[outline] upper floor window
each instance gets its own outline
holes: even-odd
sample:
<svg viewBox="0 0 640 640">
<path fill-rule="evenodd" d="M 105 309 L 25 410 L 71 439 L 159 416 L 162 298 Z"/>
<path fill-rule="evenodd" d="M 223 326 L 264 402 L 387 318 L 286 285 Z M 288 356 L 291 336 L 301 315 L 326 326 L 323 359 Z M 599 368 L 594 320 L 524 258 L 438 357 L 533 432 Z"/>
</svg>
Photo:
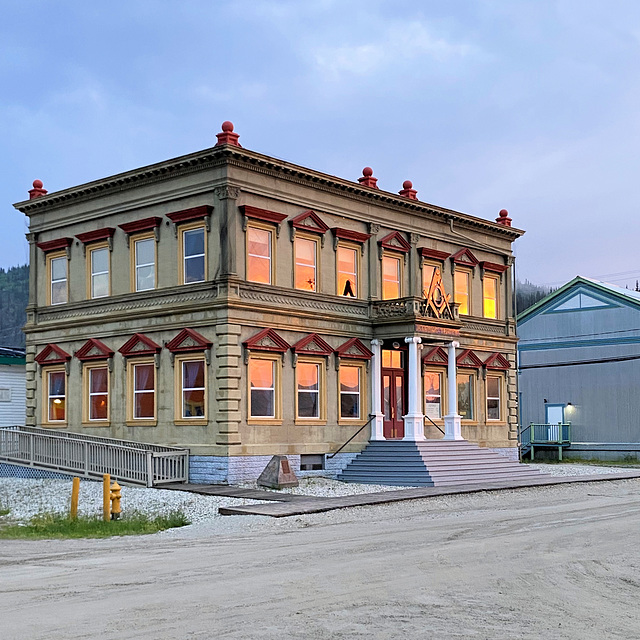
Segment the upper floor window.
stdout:
<svg viewBox="0 0 640 640">
<path fill-rule="evenodd" d="M 382 300 L 394 299 L 401 297 L 402 257 L 385 254 L 382 258 Z"/>
<path fill-rule="evenodd" d="M 470 283 L 469 272 L 456 269 L 454 278 L 455 282 L 455 296 L 454 301 L 459 304 L 459 314 L 464 315 L 470 315 Z"/>
<path fill-rule="evenodd" d="M 358 297 L 358 249 L 352 247 L 339 245 L 336 252 L 337 268 L 337 294 L 342 296 L 353 297 Z"/>
<path fill-rule="evenodd" d="M 68 302 L 68 261 L 65 252 L 55 254 L 47 255 L 47 268 L 49 284 L 48 296 L 50 305 L 62 304 Z"/>
<path fill-rule="evenodd" d="M 256 226 L 253 224 L 247 227 L 247 280 L 252 282 L 272 284 L 272 240 L 273 232 L 269 229 Z"/>
<path fill-rule="evenodd" d="M 496 319 L 498 316 L 498 281 L 497 277 L 485 275 L 483 281 L 483 316 L 486 318 L 492 318 Z"/>
<path fill-rule="evenodd" d="M 312 291 L 317 291 L 317 262 L 318 244 L 317 240 L 301 237 L 297 235 L 294 241 L 294 285 L 296 289 Z"/>
<path fill-rule="evenodd" d="M 180 228 L 181 280 L 183 284 L 202 282 L 205 280 L 206 267 L 206 253 L 205 228 L 202 223 L 194 223 L 196 224 L 185 225 Z"/>
<path fill-rule="evenodd" d="M 138 238 L 133 241 L 133 257 L 134 291 L 143 291 L 155 289 L 156 285 L 156 243 L 155 238 L 152 234 L 147 236 Z"/>
<path fill-rule="evenodd" d="M 110 255 L 108 245 L 98 246 L 89 249 L 89 267 L 90 271 L 89 278 L 90 286 L 89 297 L 94 298 L 107 297 L 110 293 L 110 275 L 109 271 Z"/>
</svg>

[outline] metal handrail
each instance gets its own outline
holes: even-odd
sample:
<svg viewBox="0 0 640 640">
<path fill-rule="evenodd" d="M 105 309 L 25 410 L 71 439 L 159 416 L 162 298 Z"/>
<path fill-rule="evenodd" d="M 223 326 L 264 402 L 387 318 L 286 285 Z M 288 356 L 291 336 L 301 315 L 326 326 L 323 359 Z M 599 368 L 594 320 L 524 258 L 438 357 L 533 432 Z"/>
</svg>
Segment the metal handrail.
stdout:
<svg viewBox="0 0 640 640">
<path fill-rule="evenodd" d="M 328 460 L 334 457 L 348 444 L 367 426 L 368 426 L 375 417 L 375 414 L 369 414 L 370 416 L 368 421 L 358 429 L 358 431 L 351 436 L 342 446 L 333 453 L 327 456 Z"/>
<path fill-rule="evenodd" d="M 429 416 L 425 415 L 423 416 L 434 426 L 444 435 L 445 435 L 445 431 L 430 418 Z"/>
</svg>

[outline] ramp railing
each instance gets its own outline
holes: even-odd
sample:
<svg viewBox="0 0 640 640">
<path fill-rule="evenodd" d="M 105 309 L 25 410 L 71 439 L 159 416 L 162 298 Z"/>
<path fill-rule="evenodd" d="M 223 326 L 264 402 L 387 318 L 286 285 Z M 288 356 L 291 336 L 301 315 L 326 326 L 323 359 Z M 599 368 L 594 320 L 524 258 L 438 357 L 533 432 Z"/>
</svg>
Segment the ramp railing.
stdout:
<svg viewBox="0 0 640 640">
<path fill-rule="evenodd" d="M 149 487 L 170 483 L 188 482 L 189 451 L 185 449 L 64 432 L 52 432 L 43 428 L 21 427 L 0 428 L 0 461 L 15 464 L 76 475 L 87 478 L 100 479 L 107 473 L 120 482 L 141 485 Z"/>
<path fill-rule="evenodd" d="M 542 424 L 537 424 L 531 423 L 521 429 L 519 436 L 521 453 L 531 452 L 531 460 L 534 459 L 535 446 L 552 447 L 558 447 L 559 460 L 562 460 L 562 448 L 571 445 L 571 423 L 559 423 L 552 424 L 550 423 Z"/>
</svg>

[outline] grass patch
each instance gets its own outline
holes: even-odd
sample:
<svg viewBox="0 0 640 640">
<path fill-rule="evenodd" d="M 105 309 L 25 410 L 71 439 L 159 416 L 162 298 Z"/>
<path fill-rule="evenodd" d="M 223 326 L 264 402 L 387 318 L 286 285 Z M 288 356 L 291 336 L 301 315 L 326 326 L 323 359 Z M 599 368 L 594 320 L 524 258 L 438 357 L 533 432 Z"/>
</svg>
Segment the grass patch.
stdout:
<svg viewBox="0 0 640 640">
<path fill-rule="evenodd" d="M 0 539 L 57 539 L 80 538 L 104 538 L 113 536 L 136 535 L 150 534 L 171 528 L 184 526 L 190 524 L 184 513 L 176 511 L 166 515 L 151 517 L 144 514 L 134 513 L 115 521 L 105 521 L 98 517 L 80 516 L 75 520 L 71 520 L 68 515 L 50 514 L 43 514 L 36 516 L 26 525 L 11 523 L 4 526 L 0 525 Z"/>
<path fill-rule="evenodd" d="M 10 510 L 2 507 L 2 505 L 0 505 L 0 516 L 4 516 L 9 514 L 10 512 Z"/>
</svg>

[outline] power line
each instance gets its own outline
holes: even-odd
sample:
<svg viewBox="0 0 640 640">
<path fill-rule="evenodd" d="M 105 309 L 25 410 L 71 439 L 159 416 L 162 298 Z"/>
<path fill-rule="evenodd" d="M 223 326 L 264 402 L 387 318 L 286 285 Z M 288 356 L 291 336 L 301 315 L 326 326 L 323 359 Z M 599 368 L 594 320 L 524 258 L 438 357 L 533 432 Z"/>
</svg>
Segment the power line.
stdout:
<svg viewBox="0 0 640 640">
<path fill-rule="evenodd" d="M 640 359 L 640 355 L 632 355 L 630 356 L 623 356 L 610 358 L 575 361 L 556 363 L 522 365 L 518 366 L 520 370 L 541 368 L 561 367 L 593 364 L 608 363 L 635 360 Z"/>
</svg>

